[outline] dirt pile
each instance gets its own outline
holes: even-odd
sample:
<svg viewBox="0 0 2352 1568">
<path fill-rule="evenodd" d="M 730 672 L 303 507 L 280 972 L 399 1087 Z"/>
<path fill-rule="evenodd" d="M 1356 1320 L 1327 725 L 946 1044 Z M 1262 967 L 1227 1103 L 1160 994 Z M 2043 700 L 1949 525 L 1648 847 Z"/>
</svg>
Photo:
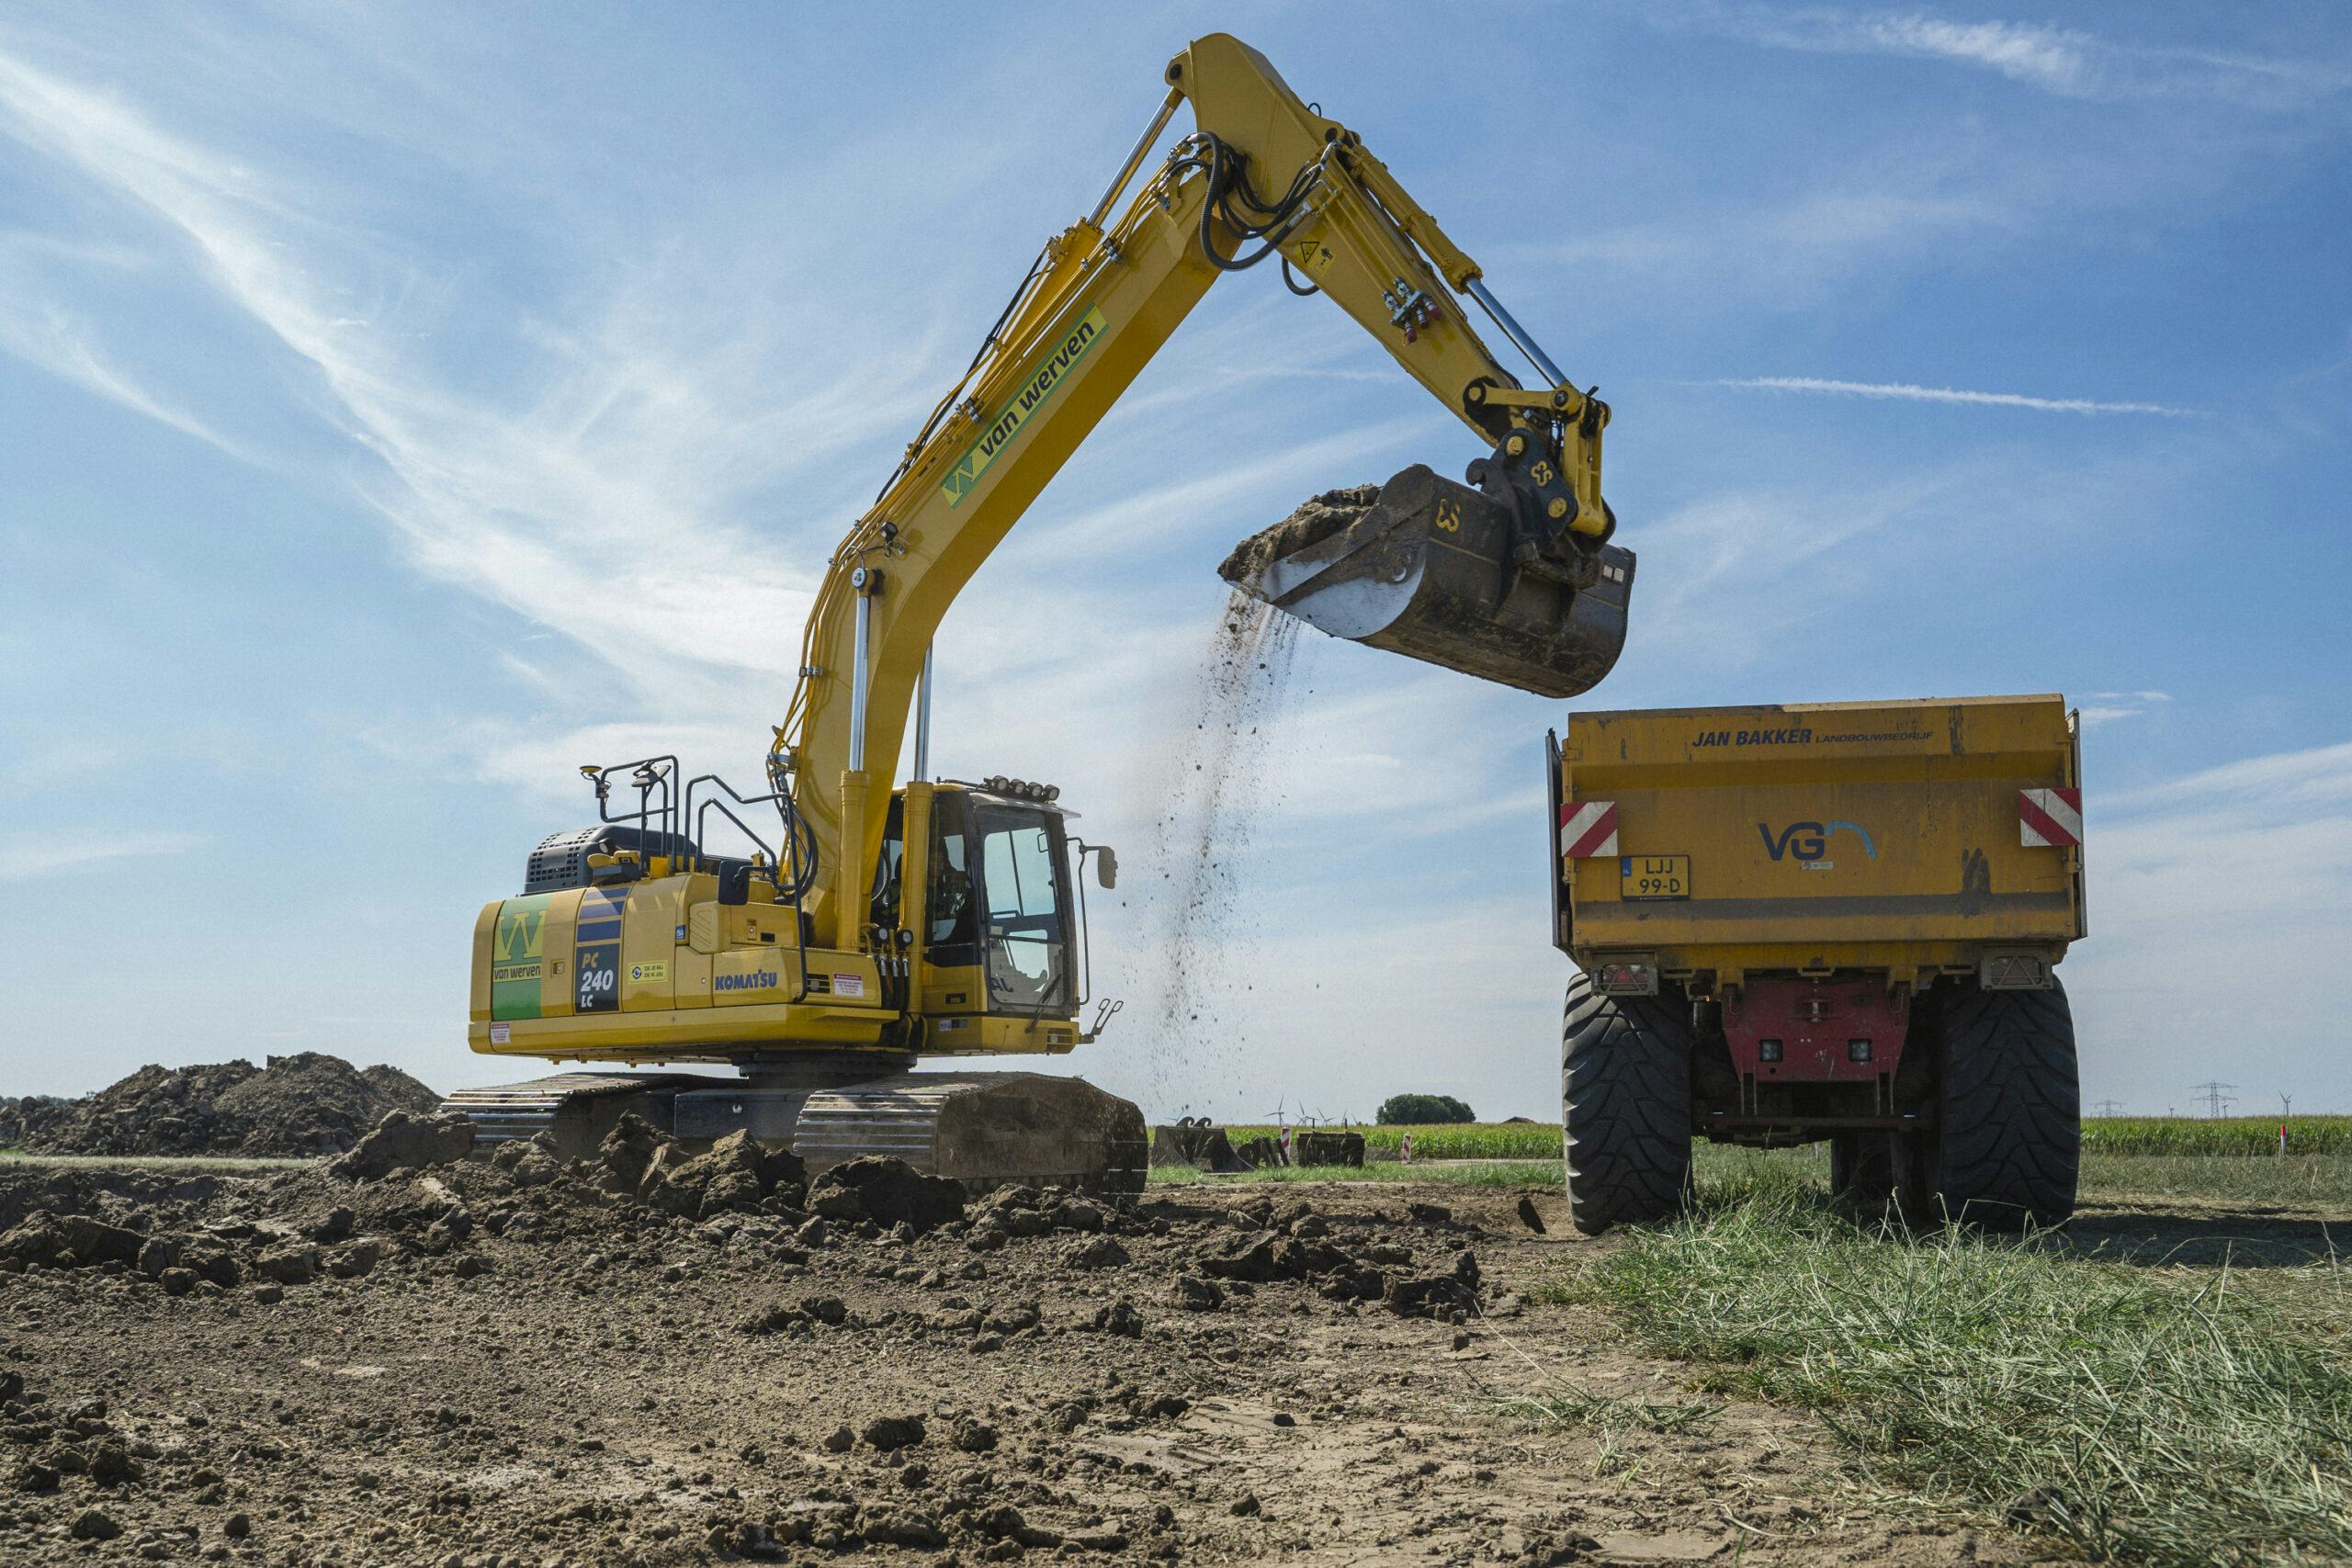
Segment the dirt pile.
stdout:
<svg viewBox="0 0 2352 1568">
<path fill-rule="evenodd" d="M 18 1102 L 11 1141 L 35 1152 L 104 1155 L 304 1156 L 345 1151 L 390 1111 L 431 1114 L 440 1097 L 411 1076 L 384 1064 L 360 1070 L 333 1055 L 306 1053 L 269 1058 L 261 1069 L 243 1061 L 171 1068 L 151 1065 L 96 1093 L 77 1100 Z"/>
<path fill-rule="evenodd" d="M 1204 1118 L 1190 1118 L 1153 1128 L 1150 1158 L 1152 1166 L 1189 1165 L 1202 1171 L 1233 1173 L 1268 1166 L 1363 1168 L 1366 1145 L 1363 1134 L 1351 1132 L 1295 1131 L 1287 1155 L 1276 1139 L 1263 1134 L 1249 1139 L 1238 1149 L 1231 1143 L 1228 1132 Z"/>
<path fill-rule="evenodd" d="M 1280 522 L 1239 542 L 1217 569 L 1220 578 L 1238 585 L 1253 581 L 1269 562 L 1292 555 L 1335 535 L 1361 519 L 1373 508 L 1382 488 L 1376 484 L 1331 490 L 1316 495 Z"/>
</svg>

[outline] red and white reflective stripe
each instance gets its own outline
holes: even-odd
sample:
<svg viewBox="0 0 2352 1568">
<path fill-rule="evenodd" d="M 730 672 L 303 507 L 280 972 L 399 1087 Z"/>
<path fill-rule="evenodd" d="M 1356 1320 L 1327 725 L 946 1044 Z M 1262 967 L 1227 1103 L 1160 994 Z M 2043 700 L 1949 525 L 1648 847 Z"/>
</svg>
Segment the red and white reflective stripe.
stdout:
<svg viewBox="0 0 2352 1568">
<path fill-rule="evenodd" d="M 2019 799 L 2020 844 L 2026 847 L 2070 847 L 2081 844 L 2084 831 L 2080 789 L 2054 788 L 2022 790 Z"/>
<path fill-rule="evenodd" d="M 1565 802 L 1562 807 L 1561 852 L 1565 858 L 1595 858 L 1619 856 L 1617 809 L 1614 801 Z"/>
</svg>

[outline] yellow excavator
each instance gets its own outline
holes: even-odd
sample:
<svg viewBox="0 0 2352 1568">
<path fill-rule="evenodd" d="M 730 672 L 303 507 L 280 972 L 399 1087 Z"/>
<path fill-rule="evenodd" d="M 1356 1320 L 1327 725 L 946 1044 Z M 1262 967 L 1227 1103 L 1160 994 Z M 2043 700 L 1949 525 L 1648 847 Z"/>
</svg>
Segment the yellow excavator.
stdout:
<svg viewBox="0 0 2352 1568">
<path fill-rule="evenodd" d="M 1014 1179 L 1139 1190 L 1147 1156 L 1137 1108 L 1074 1078 L 1007 1072 L 912 1073 L 918 1057 L 1062 1054 L 1094 1038 L 1117 1004 L 1085 1005 L 1084 872 L 1113 886 L 1116 856 L 1076 836 L 1053 786 L 1016 778 L 933 780 L 928 757 L 929 664 L 933 634 L 959 591 L 1214 281 L 1271 261 L 1294 294 L 1328 296 L 1477 435 L 1466 485 L 1411 467 L 1356 508 L 1323 508 L 1317 526 L 1272 535 L 1223 569 L 1240 588 L 1329 633 L 1555 697 L 1578 694 L 1604 676 L 1621 650 L 1634 568 L 1599 488 L 1606 405 L 1568 381 L 1482 283 L 1480 271 L 1350 130 L 1298 98 L 1261 55 L 1228 36 L 1208 35 L 1167 65 L 1165 99 L 1091 212 L 1046 243 L 969 364 L 833 555 L 808 621 L 797 685 L 758 789 L 746 793 L 664 756 L 583 767 L 600 821 L 548 838 L 530 854 L 524 890 L 483 907 L 473 933 L 469 1042 L 474 1051 L 605 1066 L 453 1096 L 487 1141 L 551 1131 L 573 1147 L 601 1137 L 626 1110 L 692 1139 L 739 1129 L 795 1148 L 813 1168 L 875 1152 L 975 1184 Z M 1482 312 L 1535 368 L 1529 385 L 1500 365 L 1471 325 Z M 1196 128 L 1145 172 L 1173 115 L 1189 101 Z M 894 781 L 911 713 L 912 777 Z M 674 1071 L 704 1062 L 733 1066 L 732 1077 Z M 710 852 L 713 830 L 741 852 Z"/>
</svg>

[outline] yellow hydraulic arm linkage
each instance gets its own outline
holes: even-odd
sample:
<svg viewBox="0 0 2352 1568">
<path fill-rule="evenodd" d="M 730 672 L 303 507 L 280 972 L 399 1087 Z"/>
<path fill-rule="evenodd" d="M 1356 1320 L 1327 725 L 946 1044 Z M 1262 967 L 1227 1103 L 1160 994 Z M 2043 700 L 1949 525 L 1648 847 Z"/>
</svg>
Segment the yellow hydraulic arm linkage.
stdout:
<svg viewBox="0 0 2352 1568">
<path fill-rule="evenodd" d="M 887 486 L 834 554 L 807 625 L 800 678 L 769 762 L 772 784 L 789 795 L 823 876 L 803 900 L 820 946 L 860 946 L 905 728 L 933 633 L 959 591 L 1219 275 L 1274 259 L 1294 291 L 1329 296 L 1481 438 L 1489 454 L 1471 467 L 1476 491 L 1412 468 L 1396 479 L 1364 525 L 1309 552 L 1315 562 L 1248 586 L 1324 629 L 1554 695 L 1574 694 L 1600 678 L 1621 646 L 1633 557 L 1606 544 L 1614 522 L 1600 494 L 1600 437 L 1609 409 L 1568 382 L 1482 284 L 1480 271 L 1345 125 L 1308 108 L 1256 51 L 1213 33 L 1169 63 L 1167 97 L 1093 210 L 1047 243 L 964 378 L 939 403 Z M 1467 295 L 1535 365 L 1543 384 L 1526 388 L 1488 352 L 1459 301 Z M 1190 100 L 1196 127 L 1119 207 L 1179 105 Z M 910 798 L 906 842 L 922 842 Z"/>
</svg>

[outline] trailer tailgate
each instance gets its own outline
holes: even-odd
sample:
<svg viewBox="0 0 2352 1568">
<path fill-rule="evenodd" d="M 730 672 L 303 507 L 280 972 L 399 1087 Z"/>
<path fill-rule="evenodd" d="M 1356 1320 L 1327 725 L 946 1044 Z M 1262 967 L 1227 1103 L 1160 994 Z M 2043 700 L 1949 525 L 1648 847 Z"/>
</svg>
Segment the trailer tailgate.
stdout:
<svg viewBox="0 0 2352 1568">
<path fill-rule="evenodd" d="M 2061 696 L 2043 695 L 1907 702 L 1574 713 L 1553 774 L 1561 944 L 1583 961 L 1598 952 L 1653 952 L 1667 970 L 1973 964 L 1985 949 L 2015 944 L 2056 955 L 2085 931 L 2076 729 Z"/>
</svg>

